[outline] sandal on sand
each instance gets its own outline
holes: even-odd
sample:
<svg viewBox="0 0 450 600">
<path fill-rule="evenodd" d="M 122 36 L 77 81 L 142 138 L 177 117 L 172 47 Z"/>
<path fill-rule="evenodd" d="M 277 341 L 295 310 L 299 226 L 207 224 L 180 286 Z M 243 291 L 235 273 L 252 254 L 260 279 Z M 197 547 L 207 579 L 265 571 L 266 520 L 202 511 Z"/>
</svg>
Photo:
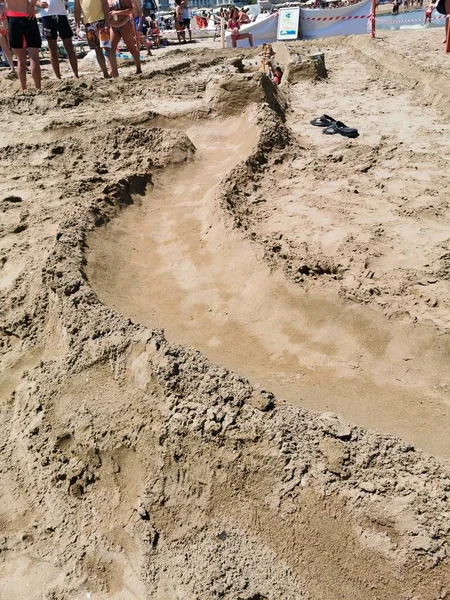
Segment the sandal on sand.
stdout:
<svg viewBox="0 0 450 600">
<path fill-rule="evenodd" d="M 317 126 L 320 127 L 328 127 L 334 124 L 336 121 L 335 119 L 325 114 L 320 117 L 316 118 L 311 121 L 310 120 L 311 125 Z"/>
<path fill-rule="evenodd" d="M 337 121 L 332 124 L 324 129 L 322 133 L 330 135 L 338 133 L 346 137 L 355 138 L 359 136 L 359 133 L 357 129 L 346 126 L 345 124 L 339 121 Z"/>
</svg>

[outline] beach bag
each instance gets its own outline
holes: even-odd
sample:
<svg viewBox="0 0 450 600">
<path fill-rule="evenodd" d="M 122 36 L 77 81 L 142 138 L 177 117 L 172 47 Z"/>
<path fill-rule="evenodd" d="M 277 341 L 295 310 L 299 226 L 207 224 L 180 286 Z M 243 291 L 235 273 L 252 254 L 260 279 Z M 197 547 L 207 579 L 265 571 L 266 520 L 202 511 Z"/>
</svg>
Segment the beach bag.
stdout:
<svg viewBox="0 0 450 600">
<path fill-rule="evenodd" d="M 435 8 L 437 12 L 443 15 L 446 15 L 445 6 L 445 0 L 439 0 Z"/>
</svg>

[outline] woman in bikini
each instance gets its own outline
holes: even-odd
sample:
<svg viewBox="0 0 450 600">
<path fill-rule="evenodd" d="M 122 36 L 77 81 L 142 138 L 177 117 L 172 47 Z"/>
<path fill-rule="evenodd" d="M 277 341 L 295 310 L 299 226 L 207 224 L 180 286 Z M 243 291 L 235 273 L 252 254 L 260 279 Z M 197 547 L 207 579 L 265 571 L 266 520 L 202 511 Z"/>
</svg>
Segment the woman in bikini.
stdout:
<svg viewBox="0 0 450 600">
<path fill-rule="evenodd" d="M 9 47 L 8 38 L 8 29 L 5 3 L 0 0 L 0 47 L 5 55 L 10 68 L 9 76 L 12 77 L 16 76 L 12 53 Z"/>
<path fill-rule="evenodd" d="M 238 40 L 248 39 L 250 47 L 254 46 L 253 45 L 252 33 L 240 33 L 240 29 L 241 23 L 239 19 L 239 13 L 236 8 L 232 8 L 230 14 L 230 18 L 228 22 L 227 28 L 231 33 L 231 37 L 232 47 L 236 49 L 236 44 Z"/>
<path fill-rule="evenodd" d="M 132 0 L 109 0 L 111 45 L 115 54 L 121 39 L 122 39 L 133 58 L 136 68 L 136 74 L 141 74 L 142 72 L 139 50 L 135 42 L 132 18 L 133 8 L 138 13 L 140 18 L 142 17 L 139 3 Z"/>
</svg>

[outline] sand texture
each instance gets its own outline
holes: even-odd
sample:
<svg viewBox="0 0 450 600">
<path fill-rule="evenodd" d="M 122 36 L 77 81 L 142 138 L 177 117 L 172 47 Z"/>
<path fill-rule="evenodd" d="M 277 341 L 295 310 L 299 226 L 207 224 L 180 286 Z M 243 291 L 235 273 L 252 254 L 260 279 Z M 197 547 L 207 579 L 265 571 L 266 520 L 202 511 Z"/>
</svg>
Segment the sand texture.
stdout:
<svg viewBox="0 0 450 600">
<path fill-rule="evenodd" d="M 200 47 L 170 51 L 148 61 L 138 79 L 124 66 L 120 80 L 105 81 L 87 71 L 79 82 L 55 82 L 48 73 L 42 94 L 21 95 L 0 77 L 1 145 L 0 215 L 0 600 L 442 600 L 450 597 L 450 65 L 441 48 L 442 31 L 391 32 L 372 42 L 367 36 L 290 45 L 277 51 L 290 74 L 278 89 L 258 71 L 258 51 Z M 308 122 L 326 112 L 361 131 L 357 140 L 325 135 Z M 305 56 L 323 53 L 329 78 L 321 80 Z"/>
</svg>

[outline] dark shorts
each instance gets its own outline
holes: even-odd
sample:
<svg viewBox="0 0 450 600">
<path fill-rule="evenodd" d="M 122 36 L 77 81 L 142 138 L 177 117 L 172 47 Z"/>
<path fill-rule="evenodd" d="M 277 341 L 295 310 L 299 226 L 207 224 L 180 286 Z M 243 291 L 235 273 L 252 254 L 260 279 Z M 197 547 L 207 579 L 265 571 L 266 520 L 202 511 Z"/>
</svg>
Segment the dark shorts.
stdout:
<svg viewBox="0 0 450 600">
<path fill-rule="evenodd" d="M 36 18 L 32 19 L 25 17 L 7 17 L 8 23 L 9 44 L 12 49 L 35 48 L 41 48 L 41 38 L 38 25 Z"/>
<path fill-rule="evenodd" d="M 53 16 L 42 16 L 43 36 L 48 40 L 56 40 L 58 36 L 63 40 L 68 39 L 73 37 L 73 32 L 70 26 L 68 19 L 66 15 L 57 15 Z"/>
<path fill-rule="evenodd" d="M 183 19 L 183 26 L 188 28 L 189 29 L 190 29 L 191 19 L 189 18 L 185 19 Z"/>
</svg>

